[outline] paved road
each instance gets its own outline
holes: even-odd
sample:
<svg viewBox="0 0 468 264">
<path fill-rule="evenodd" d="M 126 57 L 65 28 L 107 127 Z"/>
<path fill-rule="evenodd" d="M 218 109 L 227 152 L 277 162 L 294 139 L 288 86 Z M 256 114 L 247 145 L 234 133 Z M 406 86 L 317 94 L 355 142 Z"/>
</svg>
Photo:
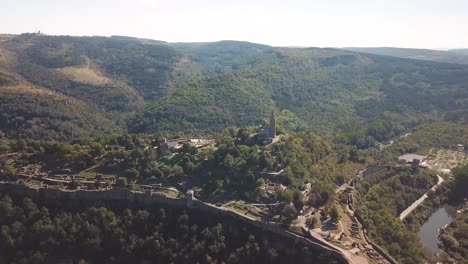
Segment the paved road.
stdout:
<svg viewBox="0 0 468 264">
<path fill-rule="evenodd" d="M 443 178 L 438 175 L 437 174 L 438 180 L 437 184 L 432 187 L 429 191 L 424 194 L 417 200 L 402 212 L 399 217 L 401 219 L 399 220 L 403 220 L 405 218 L 425 200 L 428 196 L 428 192 L 430 191 L 434 191 L 444 180 Z"/>
</svg>

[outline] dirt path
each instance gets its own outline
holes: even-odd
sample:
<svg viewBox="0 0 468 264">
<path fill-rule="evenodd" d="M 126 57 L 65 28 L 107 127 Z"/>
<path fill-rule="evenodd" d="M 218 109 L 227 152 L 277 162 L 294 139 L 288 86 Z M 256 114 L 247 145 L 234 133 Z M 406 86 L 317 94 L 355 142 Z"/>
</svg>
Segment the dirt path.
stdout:
<svg viewBox="0 0 468 264">
<path fill-rule="evenodd" d="M 325 244 L 329 247 L 339 251 L 343 254 L 350 264 L 362 264 L 369 263 L 368 259 L 362 256 L 357 255 L 353 254 L 347 250 L 341 248 L 332 244 L 324 239 L 323 239 L 321 235 L 316 233 L 312 231 L 308 232 L 316 239 Z"/>
<path fill-rule="evenodd" d="M 13 156 L 18 154 L 18 152 L 13 152 L 15 153 L 9 153 L 0 155 L 0 157 L 4 157 Z"/>
<path fill-rule="evenodd" d="M 417 200 L 402 212 L 399 217 L 401 219 L 399 220 L 403 220 L 405 218 L 415 209 L 428 197 L 428 192 L 430 191 L 434 191 L 444 180 L 443 178 L 438 175 L 437 174 L 438 180 L 438 182 L 428 191 L 424 194 Z"/>
</svg>

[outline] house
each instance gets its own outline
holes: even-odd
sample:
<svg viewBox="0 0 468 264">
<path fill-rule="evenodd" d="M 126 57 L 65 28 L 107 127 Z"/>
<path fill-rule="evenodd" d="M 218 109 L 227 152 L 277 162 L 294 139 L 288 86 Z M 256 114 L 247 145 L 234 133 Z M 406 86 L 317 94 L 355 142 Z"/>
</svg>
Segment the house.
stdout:
<svg viewBox="0 0 468 264">
<path fill-rule="evenodd" d="M 184 140 L 178 140 L 168 141 L 167 138 L 163 138 L 161 139 L 157 139 L 156 142 L 156 147 L 153 148 L 157 150 L 157 153 L 158 157 L 162 157 L 167 155 L 168 153 L 169 155 L 169 151 L 173 151 L 178 150 L 182 148 L 182 144 L 179 143 L 183 141 Z"/>
<path fill-rule="evenodd" d="M 206 139 L 189 139 L 187 143 L 194 146 L 198 148 L 202 148 L 207 146 L 211 146 L 215 144 L 215 142 L 214 140 Z"/>
<path fill-rule="evenodd" d="M 425 161 L 423 163 L 422 161 L 419 165 L 420 168 L 429 168 L 429 164 Z"/>
<path fill-rule="evenodd" d="M 269 182 L 264 185 L 264 191 L 267 193 L 273 194 L 274 193 L 277 191 L 279 191 L 284 192 L 287 188 L 287 187 L 281 184 L 273 183 L 274 182 Z"/>
</svg>

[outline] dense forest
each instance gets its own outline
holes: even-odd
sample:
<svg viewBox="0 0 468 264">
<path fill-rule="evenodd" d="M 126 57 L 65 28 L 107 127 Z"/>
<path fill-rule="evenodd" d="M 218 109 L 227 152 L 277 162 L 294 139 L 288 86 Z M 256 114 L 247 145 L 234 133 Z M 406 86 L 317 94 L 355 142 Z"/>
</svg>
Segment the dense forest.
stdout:
<svg viewBox="0 0 468 264">
<path fill-rule="evenodd" d="M 291 261 L 302 263 L 318 262 L 323 263 L 341 263 L 323 252 L 308 248 L 289 248 L 285 246 L 277 248 L 263 246 L 255 236 L 246 232 L 237 232 L 234 236 L 226 231 L 234 228 L 227 223 L 216 223 L 212 224 L 199 216 L 184 211 L 168 210 L 161 208 L 135 209 L 113 209 L 101 207 L 94 207 L 76 210 L 39 206 L 34 203 L 28 198 L 21 200 L 14 200 L 8 195 L 0 194 L 0 233 L 1 263 L 61 263 L 65 262 L 82 263 L 249 263 L 285 263 Z"/>
<path fill-rule="evenodd" d="M 127 131 L 133 133 L 174 133 L 181 131 L 187 134 L 209 134 L 220 131 L 229 125 L 242 126 L 259 125 L 273 109 L 283 121 L 282 126 L 290 131 L 312 131 L 328 138 L 344 133 L 355 133 L 368 123 L 391 122 L 391 131 L 373 138 L 379 141 L 388 139 L 393 135 L 423 123 L 435 121 L 465 123 L 468 67 L 463 65 L 397 58 L 335 49 L 300 48 L 276 48 L 247 42 L 227 41 L 212 43 L 170 43 L 125 37 L 87 37 L 47 36 L 39 34 L 6 35 L 0 42 L 0 93 L 2 100 L 2 122 L 0 129 L 3 133 L 25 138 L 69 140 L 73 138 L 112 131 Z M 372 138 L 360 139 L 355 137 L 347 139 L 359 146 L 372 144 Z M 42 94 L 36 102 L 38 90 Z"/>
<path fill-rule="evenodd" d="M 439 243 L 445 252 L 451 257 L 458 261 L 457 263 L 465 263 L 468 258 L 468 211 L 466 207 L 466 200 L 468 197 L 468 163 L 466 165 L 453 169 L 454 181 L 449 183 L 447 193 L 449 203 L 461 209 L 456 212 L 451 223 L 446 227 L 442 229 L 439 235 Z"/>
<path fill-rule="evenodd" d="M 435 122 L 437 123 L 426 124 L 416 127 L 411 135 L 409 135 L 391 146 L 390 149 L 401 154 L 411 152 L 419 152 L 424 154 L 428 154 L 431 148 L 442 148 L 447 149 L 452 147 L 457 144 L 465 145 L 468 141 L 468 126 L 466 125 L 447 122 Z"/>
<path fill-rule="evenodd" d="M 463 64 L 468 64 L 468 53 L 462 51 L 464 50 L 447 50 L 449 51 L 435 50 L 420 49 L 402 48 L 382 47 L 376 48 L 358 48 L 354 47 L 352 48 L 343 48 L 347 50 L 365 53 L 397 57 L 422 60 L 435 61 L 441 62 Z"/>
<path fill-rule="evenodd" d="M 307 129 L 326 135 L 334 131 L 352 131 L 357 129 L 368 121 L 377 120 L 389 121 L 408 129 L 422 122 L 441 120 L 447 117 L 441 113 L 450 113 L 454 122 L 459 122 L 454 113 L 466 108 L 462 99 L 467 96 L 462 75 L 465 66 L 414 61 L 350 54 L 338 51 L 313 49 L 295 50 L 282 49 L 260 58 L 255 67 L 238 71 L 236 76 L 229 72 L 183 88 L 178 92 L 168 95 L 164 100 L 156 102 L 156 106 L 147 108 L 142 116 L 136 118 L 139 126 L 133 126 L 134 122 L 130 122 L 130 128 L 140 132 L 148 128 L 158 129 L 158 124 L 169 123 L 186 132 L 196 132 L 218 127 L 210 120 L 215 120 L 219 123 L 242 125 L 260 119 L 264 111 L 270 110 L 272 103 L 279 109 L 286 109 L 297 115 Z M 236 101 L 247 110 L 243 113 L 235 112 Z M 213 106 L 223 105 L 228 109 L 224 111 L 213 111 Z M 444 72 L 439 75 L 433 73 L 434 66 Z M 215 90 L 220 96 L 220 100 L 212 95 Z M 249 93 L 257 95 L 260 90 L 260 96 L 246 97 Z M 177 111 L 176 117 L 172 116 L 172 109 Z M 299 127 L 286 127 L 292 131 Z M 264 110 L 252 109 L 252 105 Z M 205 123 L 214 124 L 206 127 Z M 175 118 L 184 122 L 176 122 Z"/>
<path fill-rule="evenodd" d="M 405 226 L 398 218 L 399 214 L 428 190 L 438 181 L 434 173 L 428 170 L 414 171 L 408 168 L 400 167 L 395 168 L 389 168 L 383 171 L 369 176 L 363 179 L 357 184 L 356 209 L 368 227 L 369 235 L 376 243 L 382 246 L 393 256 L 403 263 L 417 263 L 424 258 L 424 248 L 415 232 L 407 230 Z"/>
<path fill-rule="evenodd" d="M 464 209 L 464 212 L 457 214 L 453 220 L 446 228 L 442 229 L 439 235 L 439 240 L 442 247 L 449 255 L 453 257 L 461 263 L 467 263 L 468 255 L 468 211 Z"/>
<path fill-rule="evenodd" d="M 453 171 L 454 176 L 455 180 L 453 182 L 451 186 L 451 191 L 449 194 L 449 199 L 450 199 L 452 203 L 456 204 L 465 201 L 468 197 L 468 164 L 464 165 L 466 166 L 455 168 Z"/>
</svg>

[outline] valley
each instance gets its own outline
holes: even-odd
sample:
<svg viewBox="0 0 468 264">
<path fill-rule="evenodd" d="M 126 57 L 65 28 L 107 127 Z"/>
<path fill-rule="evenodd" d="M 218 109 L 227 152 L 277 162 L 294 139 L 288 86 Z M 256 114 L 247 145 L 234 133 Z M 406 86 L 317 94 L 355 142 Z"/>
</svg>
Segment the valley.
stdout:
<svg viewBox="0 0 468 264">
<path fill-rule="evenodd" d="M 286 48 L 236 41 L 197 43 L 175 43 L 119 36 L 105 37 L 50 36 L 38 33 L 0 35 L 0 209 L 10 213 L 0 217 L 3 231 L 0 249 L 34 253 L 39 262 L 57 258 L 77 262 L 84 257 L 73 251 L 72 242 L 89 255 L 88 261 L 114 263 L 117 248 L 124 250 L 118 258 L 128 260 L 139 253 L 139 261 L 154 260 L 185 263 L 189 255 L 201 263 L 249 260 L 282 264 L 289 258 L 332 263 L 421 263 L 435 260 L 426 250 L 417 233 L 421 225 L 440 205 L 464 195 L 457 187 L 459 170 L 467 164 L 468 64 L 460 53 L 417 50 L 302 48 Z M 445 250 L 456 258 L 464 253 L 464 245 L 452 246 L 453 239 L 464 240 L 451 225 L 443 239 Z M 30 228 L 35 238 L 50 237 L 50 247 L 31 245 L 22 239 Z M 78 229 L 89 233 L 93 239 L 73 240 Z M 10 262 L 22 260 L 20 253 L 0 260 Z M 74 228 L 68 227 L 62 218 L 73 218 Z M 49 226 L 59 226 L 65 231 L 55 234 Z M 61 249 L 74 252 L 68 257 L 56 252 Z M 82 225 L 78 218 L 89 219 L 90 226 Z M 281 239 L 288 245 L 288 250 L 281 250 Z M 251 230 L 255 237 L 246 236 L 246 229 Z M 38 216 L 24 216 L 29 210 Z M 161 210 L 170 212 L 170 219 Z M 186 254 L 177 254 L 183 248 Z"/>
</svg>

